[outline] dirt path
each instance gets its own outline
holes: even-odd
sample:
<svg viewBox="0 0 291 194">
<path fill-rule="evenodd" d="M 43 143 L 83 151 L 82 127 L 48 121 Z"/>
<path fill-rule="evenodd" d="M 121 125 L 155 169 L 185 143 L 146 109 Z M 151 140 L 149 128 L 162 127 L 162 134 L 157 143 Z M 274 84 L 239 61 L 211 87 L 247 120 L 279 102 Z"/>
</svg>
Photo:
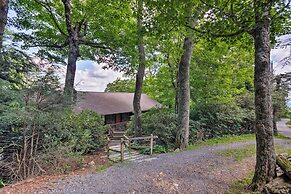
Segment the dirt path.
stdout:
<svg viewBox="0 0 291 194">
<path fill-rule="evenodd" d="M 291 128 L 286 125 L 286 122 L 290 120 L 288 119 L 282 119 L 278 122 L 277 123 L 277 127 L 279 132 L 283 134 L 284 136 L 291 137 Z"/>
<path fill-rule="evenodd" d="M 239 163 L 228 157 L 224 157 L 218 154 L 219 151 L 230 148 L 238 148 L 256 143 L 253 141 L 248 142 L 228 144 L 229 145 L 220 145 L 205 147 L 193 150 L 176 153 L 171 153 L 158 155 L 139 162 L 129 162 L 122 164 L 117 164 L 112 166 L 105 171 L 91 174 L 80 175 L 65 177 L 46 184 L 42 189 L 37 189 L 30 193 L 60 193 L 69 194 L 74 193 L 79 194 L 104 193 L 109 194 L 118 193 L 183 193 L 214 194 L 223 194 L 229 189 L 229 185 L 233 182 L 248 176 L 250 172 L 254 169 L 255 157 L 248 158 Z M 276 142 L 289 147 L 288 140 L 276 140 Z M 7 193 L 4 188 L 0 193 Z M 18 193 L 15 189 L 11 193 Z M 23 190 L 19 193 L 24 194 Z"/>
<path fill-rule="evenodd" d="M 84 193 L 88 194 L 95 193 L 148 193 L 197 193 L 201 194 L 205 193 L 223 193 L 228 190 L 230 183 L 236 179 L 240 179 L 248 175 L 249 171 L 254 168 L 254 157 L 246 159 L 242 164 L 235 162 L 233 159 L 224 157 L 217 154 L 218 151 L 229 148 L 236 148 L 256 143 L 254 141 L 242 143 L 236 143 L 228 145 L 221 145 L 201 148 L 199 149 L 177 153 L 157 155 L 153 160 L 137 162 L 133 162 L 115 165 L 111 167 L 104 172 L 87 175 L 77 176 L 64 179 L 52 184 L 50 188 L 42 191 L 35 191 L 35 193 L 74 193 L 79 194 Z"/>
</svg>

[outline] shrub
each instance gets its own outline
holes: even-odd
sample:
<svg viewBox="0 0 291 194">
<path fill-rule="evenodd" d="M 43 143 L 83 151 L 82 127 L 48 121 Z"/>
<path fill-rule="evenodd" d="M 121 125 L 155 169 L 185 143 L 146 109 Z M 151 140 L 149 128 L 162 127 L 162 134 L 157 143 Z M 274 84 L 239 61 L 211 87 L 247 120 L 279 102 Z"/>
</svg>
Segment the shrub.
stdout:
<svg viewBox="0 0 291 194">
<path fill-rule="evenodd" d="M 83 111 L 80 113 L 75 113 L 70 110 L 66 110 L 60 114 L 54 116 L 52 121 L 47 127 L 45 134 L 44 132 L 45 137 L 44 141 L 45 141 L 44 145 L 60 145 L 66 143 L 72 147 L 72 151 L 82 154 L 93 152 L 99 149 L 104 145 L 105 141 L 105 137 L 104 133 L 105 129 L 101 116 L 96 113 L 92 111 Z"/>
<path fill-rule="evenodd" d="M 158 139 L 156 139 L 156 143 L 159 145 L 165 146 L 166 148 L 170 148 L 174 146 L 175 142 L 177 123 L 177 119 L 176 114 L 173 113 L 166 109 L 154 109 L 142 114 L 142 135 L 147 136 L 151 134 L 158 136 Z M 132 121 L 129 125 L 129 129 L 128 134 L 131 135 L 133 134 L 133 130 Z"/>
<path fill-rule="evenodd" d="M 46 173 L 46 169 L 54 169 L 58 172 L 68 172 L 74 164 L 78 163 L 78 159 L 80 155 L 98 150 L 103 146 L 105 138 L 103 122 L 101 116 L 93 112 L 88 111 L 84 111 L 80 113 L 74 113 L 69 106 L 62 101 L 62 95 L 57 82 L 51 72 L 32 81 L 29 87 L 20 91 L 12 91 L 15 93 L 14 98 L 5 98 L 5 102 L 3 101 L 0 106 L 0 179 L 7 181 L 21 180 L 41 174 Z M 0 92 L 0 96 L 5 95 L 6 91 Z"/>
<path fill-rule="evenodd" d="M 247 109 L 243 109 L 239 107 L 234 105 L 224 104 L 209 104 L 205 105 L 201 105 L 196 107 L 192 110 L 190 114 L 190 118 L 192 121 L 193 125 L 196 130 L 201 130 L 204 132 L 205 138 L 210 138 L 222 136 L 226 135 L 237 134 L 250 133 L 254 131 L 254 111 Z"/>
</svg>

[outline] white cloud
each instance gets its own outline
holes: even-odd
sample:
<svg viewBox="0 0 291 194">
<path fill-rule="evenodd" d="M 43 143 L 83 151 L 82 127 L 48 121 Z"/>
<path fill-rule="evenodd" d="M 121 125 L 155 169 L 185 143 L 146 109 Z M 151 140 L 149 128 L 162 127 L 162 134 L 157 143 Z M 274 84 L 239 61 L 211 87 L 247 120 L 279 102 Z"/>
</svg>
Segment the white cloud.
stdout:
<svg viewBox="0 0 291 194">
<path fill-rule="evenodd" d="M 286 63 L 282 60 L 288 57 L 290 57 L 291 52 L 291 48 L 289 45 L 288 47 L 282 48 L 272 49 L 271 52 L 271 59 L 273 63 L 274 73 L 276 75 L 288 72 L 291 72 L 291 67 L 290 63 Z"/>
<path fill-rule="evenodd" d="M 77 68 L 76 75 L 75 80 L 75 86 L 76 90 L 81 91 L 90 91 L 103 92 L 105 89 L 107 84 L 117 79 L 122 77 L 122 73 L 111 70 L 106 70 L 102 69 L 103 64 L 98 64 L 94 62 L 90 62 L 86 61 L 87 65 L 87 67 L 78 68 L 82 65 L 78 63 Z M 78 62 L 82 64 L 82 61 Z"/>
</svg>

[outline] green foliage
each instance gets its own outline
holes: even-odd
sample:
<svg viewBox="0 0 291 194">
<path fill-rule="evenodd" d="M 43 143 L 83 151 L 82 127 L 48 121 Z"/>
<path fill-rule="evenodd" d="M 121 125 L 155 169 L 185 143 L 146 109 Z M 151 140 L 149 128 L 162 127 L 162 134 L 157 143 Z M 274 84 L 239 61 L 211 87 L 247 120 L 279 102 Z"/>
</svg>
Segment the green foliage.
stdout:
<svg viewBox="0 0 291 194">
<path fill-rule="evenodd" d="M 156 154 L 167 153 L 167 149 L 163 146 L 159 145 L 155 145 L 153 148 L 153 153 Z M 146 148 L 142 150 L 141 153 L 141 154 L 150 155 L 150 148 Z"/>
<path fill-rule="evenodd" d="M 80 155 L 96 151 L 104 145 L 104 130 L 103 121 L 100 115 L 90 111 L 84 111 L 80 113 L 74 113 L 71 109 L 70 105 L 64 104 L 62 100 L 62 93 L 59 89 L 58 79 L 54 75 L 51 70 L 46 73 L 40 73 L 33 75 L 26 88 L 19 91 L 3 86 L 0 95 L 3 96 L 0 108 L 0 146 L 1 150 L 0 169 L 0 178 L 7 180 L 16 180 L 23 179 L 40 174 L 56 172 L 60 173 L 67 172 L 74 168 L 75 164 L 80 163 Z"/>
<path fill-rule="evenodd" d="M 2 82 L 6 81 L 11 85 L 8 87 L 18 88 L 18 89 L 22 87 L 24 84 L 25 79 L 26 81 L 26 75 L 35 68 L 29 56 L 22 51 L 12 47 L 8 46 L 0 49 L 0 81 Z M 3 86 L 3 83 L 0 83 L 0 86 Z"/>
<path fill-rule="evenodd" d="M 243 109 L 237 106 L 228 104 L 204 104 L 206 105 L 201 104 L 201 105 L 195 107 L 190 113 L 190 118 L 193 122 L 195 128 L 204 132 L 205 138 L 209 138 L 218 137 L 226 135 L 249 133 L 254 132 L 254 111 Z"/>
<path fill-rule="evenodd" d="M 133 93 L 135 89 L 135 81 L 132 79 L 124 80 L 118 79 L 112 82 L 113 83 L 108 83 L 106 87 L 105 92 L 129 92 Z"/>
<path fill-rule="evenodd" d="M 38 47 L 35 54 L 40 57 L 48 59 L 53 62 L 66 64 L 66 59 L 69 53 L 69 40 L 74 40 L 79 49 L 80 59 L 87 59 L 96 60 L 101 63 L 106 63 L 110 67 L 121 65 L 124 69 L 129 67 L 129 59 L 134 58 L 131 54 L 135 52 L 135 38 L 134 34 L 135 26 L 135 22 L 133 19 L 133 13 L 130 1 L 114 1 L 102 0 L 97 2 L 93 0 L 81 0 L 69 1 L 72 11 L 66 14 L 64 7 L 64 3 L 60 0 L 54 0 L 50 1 L 40 0 L 33 1 L 27 0 L 12 0 L 10 8 L 16 12 L 16 17 L 13 17 L 12 24 L 17 30 L 14 35 L 14 41 L 21 42 L 24 49 L 31 47 Z M 72 37 L 71 28 L 77 33 L 77 37 Z M 70 14 L 70 19 L 65 18 Z"/>
<path fill-rule="evenodd" d="M 158 138 L 156 141 L 158 145 L 166 146 L 165 147 L 166 149 L 169 148 L 173 147 L 175 143 L 176 132 L 177 126 L 177 116 L 173 113 L 166 109 L 160 109 L 156 110 L 152 110 L 148 112 L 142 114 L 142 135 L 147 136 L 151 134 L 158 136 Z M 131 122 L 129 129 L 131 130 L 127 133 L 131 134 L 132 132 L 132 126 L 131 128 L 132 123 Z"/>
<path fill-rule="evenodd" d="M 100 115 L 92 111 L 83 111 L 78 114 L 68 110 L 61 113 L 62 115 L 58 114 L 55 116 L 51 116 L 51 123 L 47 127 L 49 133 L 45 133 L 45 137 L 44 139 L 45 145 L 50 145 L 50 146 L 66 144 L 71 146 L 73 152 L 77 152 L 83 154 L 96 151 L 104 145 L 105 141 L 105 126 L 102 124 L 104 123 Z"/>
<path fill-rule="evenodd" d="M 191 69 L 190 86 L 191 84 L 191 99 L 194 105 L 219 102 L 222 103 L 234 103 L 234 99 L 236 95 L 240 95 L 253 90 L 253 52 L 251 47 L 242 42 L 238 42 L 231 44 L 224 41 L 212 41 L 202 40 L 196 44 L 193 53 L 193 57 Z"/>
</svg>

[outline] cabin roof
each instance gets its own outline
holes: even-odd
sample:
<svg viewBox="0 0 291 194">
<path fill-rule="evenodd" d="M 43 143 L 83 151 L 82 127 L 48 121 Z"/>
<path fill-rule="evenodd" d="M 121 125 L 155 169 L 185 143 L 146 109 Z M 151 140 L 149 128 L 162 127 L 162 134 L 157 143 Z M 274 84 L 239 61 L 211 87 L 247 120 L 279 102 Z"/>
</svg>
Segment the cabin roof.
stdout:
<svg viewBox="0 0 291 194">
<path fill-rule="evenodd" d="M 75 108 L 74 108 L 76 112 L 79 112 L 83 110 L 91 110 L 96 112 L 102 115 L 107 115 L 111 114 L 124 113 L 133 112 L 133 101 L 134 93 L 112 92 L 78 92 L 77 95 L 77 99 Z M 142 93 L 141 100 L 141 107 L 142 111 L 146 111 L 152 108 L 158 108 L 162 105 L 155 100 L 150 98 L 146 95 Z"/>
</svg>

